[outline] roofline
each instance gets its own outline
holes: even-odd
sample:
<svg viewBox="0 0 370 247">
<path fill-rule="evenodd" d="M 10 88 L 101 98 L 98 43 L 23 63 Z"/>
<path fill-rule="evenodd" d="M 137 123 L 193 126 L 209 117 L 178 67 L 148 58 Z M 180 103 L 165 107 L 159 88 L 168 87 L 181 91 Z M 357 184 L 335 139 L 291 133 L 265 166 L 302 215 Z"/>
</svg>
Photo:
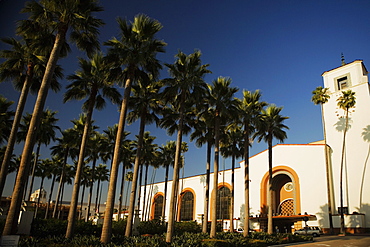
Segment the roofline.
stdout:
<svg viewBox="0 0 370 247">
<path fill-rule="evenodd" d="M 277 144 L 272 147 L 273 148 L 277 147 L 278 146 L 325 146 L 325 144 L 321 143 L 322 144 L 318 143 L 309 143 L 307 144 Z M 250 158 L 252 158 L 264 152 L 268 151 L 268 149 L 266 149 L 254 155 L 249 157 Z M 244 162 L 244 160 L 243 160 L 238 163 L 240 163 Z"/>
<path fill-rule="evenodd" d="M 363 63 L 363 60 L 359 59 L 355 60 L 349 63 L 347 63 L 344 65 L 339 66 L 327 71 L 324 71 L 321 75 L 321 76 L 325 76 L 323 75 L 329 72 L 345 66 L 348 65 L 358 62 L 362 63 L 362 64 L 364 67 L 366 71 L 367 71 L 367 70 Z"/>
</svg>

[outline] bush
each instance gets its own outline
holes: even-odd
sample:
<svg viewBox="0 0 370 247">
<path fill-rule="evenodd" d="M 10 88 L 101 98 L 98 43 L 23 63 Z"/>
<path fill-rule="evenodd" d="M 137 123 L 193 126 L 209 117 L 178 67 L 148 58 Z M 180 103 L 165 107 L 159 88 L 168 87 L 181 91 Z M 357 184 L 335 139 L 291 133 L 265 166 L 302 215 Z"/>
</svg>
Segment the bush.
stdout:
<svg viewBox="0 0 370 247">
<path fill-rule="evenodd" d="M 147 234 L 152 234 L 150 235 L 158 234 L 162 234 L 166 232 L 166 224 L 161 222 L 160 220 L 152 220 L 150 221 L 141 221 L 138 226 L 137 229 L 138 230 L 140 235 Z"/>
<path fill-rule="evenodd" d="M 67 227 L 67 221 L 63 220 L 55 219 L 34 219 L 32 223 L 31 231 L 31 235 L 34 237 L 39 237 L 56 236 L 60 235 L 65 234 Z"/>
<path fill-rule="evenodd" d="M 174 230 L 175 234 L 180 235 L 186 233 L 184 232 L 193 233 L 200 233 L 202 230 L 201 225 L 199 224 L 195 221 L 184 221 L 182 222 L 175 222 Z"/>
<path fill-rule="evenodd" d="M 112 224 L 112 234 L 119 235 L 124 235 L 125 233 L 125 231 L 127 222 L 128 221 L 124 220 L 121 219 L 117 221 L 113 221 Z"/>
</svg>

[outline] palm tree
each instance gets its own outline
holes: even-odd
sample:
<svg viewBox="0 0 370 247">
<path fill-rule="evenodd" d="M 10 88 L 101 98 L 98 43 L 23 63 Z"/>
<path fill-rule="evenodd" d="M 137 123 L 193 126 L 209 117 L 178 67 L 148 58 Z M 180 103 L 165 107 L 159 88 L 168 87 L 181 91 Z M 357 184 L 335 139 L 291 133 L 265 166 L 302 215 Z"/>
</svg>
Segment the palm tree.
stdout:
<svg viewBox="0 0 370 247">
<path fill-rule="evenodd" d="M 161 125 L 162 127 L 167 128 L 167 132 L 172 135 L 177 130 L 176 152 L 175 156 L 172 188 L 168 223 L 166 239 L 166 242 L 171 242 L 174 228 L 175 215 L 175 211 L 177 200 L 179 177 L 179 170 L 182 138 L 183 134 L 189 133 L 191 129 L 184 120 L 188 117 L 194 120 L 194 112 L 192 108 L 197 102 L 195 100 L 201 98 L 206 89 L 206 85 L 204 81 L 204 76 L 211 71 L 207 70 L 208 64 L 202 65 L 200 57 L 201 55 L 200 51 L 196 51 L 192 54 L 188 55 L 180 51 L 176 56 L 176 61 L 172 64 L 165 64 L 169 69 L 169 73 L 172 78 L 165 79 L 164 82 L 166 86 L 163 93 L 164 99 L 169 103 L 163 114 L 164 116 Z"/>
<path fill-rule="evenodd" d="M 108 181 L 109 177 L 109 170 L 108 170 L 106 165 L 104 164 L 99 164 L 95 169 L 95 177 L 98 182 L 97 186 L 96 195 L 95 206 L 95 210 L 94 210 L 99 216 L 99 199 L 100 183 L 104 181 Z"/>
<path fill-rule="evenodd" d="M 123 139 L 121 147 L 121 152 L 120 158 L 123 164 L 122 167 L 122 173 L 120 189 L 118 211 L 118 220 L 120 217 L 120 212 L 122 211 L 123 195 L 124 189 L 125 173 L 126 169 L 132 169 L 132 163 L 134 162 L 133 151 L 132 141 L 125 138 L 131 133 L 125 131 L 123 134 Z M 113 126 L 108 126 L 108 129 L 103 131 L 104 133 L 103 145 L 102 146 L 104 150 L 102 158 L 103 162 L 107 162 L 109 160 L 113 161 L 112 157 L 113 155 L 116 136 L 118 128 L 117 123 Z"/>
<path fill-rule="evenodd" d="M 29 91 L 36 94 L 39 88 L 42 76 L 45 70 L 46 58 L 49 54 L 52 47 L 53 39 L 53 35 L 41 28 L 34 22 L 30 21 L 26 26 L 28 27 L 32 26 L 36 29 L 28 32 L 33 35 L 36 33 L 39 35 L 35 38 L 27 38 L 28 31 L 22 29 L 22 24 L 18 28 L 18 34 L 24 38 L 19 41 L 13 38 L 7 38 L 1 39 L 3 42 L 11 46 L 11 50 L 6 50 L 0 51 L 0 57 L 1 57 L 7 60 L 0 65 L 0 81 L 11 80 L 16 90 L 21 91 L 18 102 L 4 158 L 1 165 L 5 171 L 9 164 L 13 151 L 16 139 L 16 136 L 23 112 Z M 57 65 L 54 72 L 50 86 L 53 91 L 58 92 L 60 88 L 60 85 L 57 80 L 63 77 L 60 67 Z M 0 172 L 0 198 L 2 194 L 5 183 L 6 177 L 6 172 Z"/>
<path fill-rule="evenodd" d="M 243 233 L 244 237 L 248 236 L 249 232 L 249 217 L 250 213 L 249 208 L 250 203 L 249 202 L 249 147 L 251 144 L 251 137 L 254 132 L 256 128 L 256 121 L 261 111 L 267 104 L 266 102 L 260 101 L 262 96 L 259 90 L 253 92 L 245 90 L 243 92 L 243 98 L 239 101 L 238 108 L 239 112 L 238 114 L 240 121 L 243 126 L 243 137 L 244 141 L 243 154 L 245 164 L 244 171 L 244 175 L 245 189 L 244 187 L 245 195 L 245 208 L 244 229 Z"/>
<path fill-rule="evenodd" d="M 149 132 L 145 132 L 147 133 L 144 133 L 144 137 L 142 155 L 142 167 L 145 165 L 144 183 L 143 198 L 142 219 L 145 220 L 146 206 L 147 182 L 148 184 L 148 172 L 149 166 L 151 166 L 156 169 L 160 166 L 157 162 L 159 153 L 158 149 L 158 145 L 153 143 L 153 141 L 157 138 L 153 136 L 149 136 Z M 138 208 L 140 207 L 141 189 L 139 189 L 138 203 Z M 139 183 L 139 188 L 142 186 L 142 183 Z"/>
<path fill-rule="evenodd" d="M 128 106 L 133 110 L 128 115 L 127 121 L 130 124 L 140 118 L 139 134 L 137 137 L 136 157 L 134 167 L 134 174 L 132 184 L 129 208 L 125 235 L 130 236 L 132 231 L 132 227 L 134 212 L 138 173 L 140 165 L 143 165 L 144 155 L 148 155 L 152 150 L 145 153 L 146 150 L 143 148 L 150 149 L 152 142 L 155 138 L 149 136 L 149 133 L 145 133 L 145 125 L 150 124 L 154 122 L 158 123 L 158 118 L 156 114 L 160 111 L 158 100 L 158 93 L 162 86 L 162 83 L 150 80 L 142 80 L 137 81 L 137 84 L 132 87 L 133 95 L 130 101 L 134 103 Z M 140 204 L 140 191 L 139 193 L 138 202 Z"/>
<path fill-rule="evenodd" d="M 117 81 L 125 81 L 123 98 L 121 107 L 112 165 L 107 198 L 106 208 L 101 238 L 101 243 L 110 243 L 112 223 L 112 218 L 114 206 L 119 163 L 121 162 L 120 157 L 120 148 L 122 141 L 122 136 L 124 129 L 129 99 L 131 92 L 131 85 L 139 78 L 147 75 L 146 73 L 152 74 L 154 81 L 157 77 L 161 66 L 159 62 L 156 58 L 157 52 L 164 52 L 164 47 L 166 44 L 162 41 L 155 38 L 156 33 L 161 30 L 162 26 L 157 20 L 154 20 L 145 15 L 140 14 L 135 17 L 133 22 L 129 23 L 127 20 L 117 19 L 121 32 L 121 40 L 114 38 L 104 44 L 109 45 L 108 55 L 111 61 L 116 61 L 118 69 L 113 71 L 121 72 L 117 74 Z M 121 66 L 125 67 L 123 70 Z"/>
<path fill-rule="evenodd" d="M 22 195 L 24 186 L 24 182 L 30 166 L 29 162 L 36 139 L 36 134 L 39 127 L 43 110 L 54 71 L 63 45 L 67 35 L 67 31 L 73 41 L 77 44 L 78 48 L 85 50 L 89 56 L 100 46 L 97 40 L 98 28 L 104 23 L 99 19 L 92 17 L 92 13 L 102 11 L 102 8 L 93 0 L 87 2 L 70 0 L 58 1 L 41 0 L 40 2 L 33 1 L 27 2 L 22 12 L 30 14 L 30 20 L 41 23 L 43 27 L 56 32 L 55 41 L 48 60 L 45 71 L 35 104 L 29 129 L 33 131 L 28 132 L 25 144 L 23 149 L 21 162 L 14 189 L 11 202 L 3 232 L 3 235 L 10 235 L 16 233 L 19 213 L 22 201 Z"/>
<path fill-rule="evenodd" d="M 4 97 L 0 94 L 0 144 L 2 144 L 8 139 L 11 129 L 12 123 L 12 119 L 14 115 L 14 111 L 10 111 L 10 106 L 14 103 L 13 101 L 9 101 Z"/>
<path fill-rule="evenodd" d="M 236 158 L 242 157 L 243 153 L 243 135 L 240 124 L 239 126 L 234 122 L 226 126 L 226 131 L 225 136 L 220 142 L 220 150 L 223 157 L 232 157 L 231 182 L 231 192 L 230 215 L 230 232 L 234 232 L 234 221 L 233 223 L 234 215 L 234 192 L 235 186 L 234 188 L 235 182 L 234 184 L 235 179 L 234 175 L 235 171 L 235 162 Z M 235 115 L 238 116 L 240 115 Z"/>
<path fill-rule="evenodd" d="M 320 86 L 313 91 L 312 92 L 312 96 L 311 101 L 316 105 L 320 105 L 321 107 L 322 122 L 323 128 L 324 141 L 325 149 L 325 162 L 326 166 L 327 184 L 328 204 L 329 222 L 330 234 L 334 234 L 332 215 L 332 204 L 330 188 L 330 180 L 329 157 L 329 146 L 327 145 L 326 134 L 326 130 L 324 113 L 324 109 L 323 105 L 328 102 L 328 101 L 330 97 L 327 93 L 328 93 L 328 88 L 324 88 Z"/>
<path fill-rule="evenodd" d="M 57 175 L 61 174 L 63 166 L 63 159 L 56 155 L 52 157 L 52 170 L 51 172 L 53 177 L 50 185 L 50 190 L 49 197 L 47 201 L 47 204 L 45 212 L 45 219 L 47 219 L 50 206 L 50 203 L 52 199 L 53 192 L 56 179 Z"/>
<path fill-rule="evenodd" d="M 258 137 L 258 141 L 264 140 L 268 145 L 268 158 L 269 172 L 268 207 L 268 233 L 271 234 L 273 233 L 272 210 L 272 198 L 273 194 L 272 183 L 272 144 L 274 138 L 281 142 L 288 137 L 284 129 L 290 129 L 283 123 L 288 117 L 280 116 L 280 113 L 283 108 L 281 107 L 277 107 L 271 103 L 267 108 L 262 110 L 260 118 L 255 136 Z"/>
<path fill-rule="evenodd" d="M 348 90 L 346 91 L 342 91 L 342 95 L 337 99 L 337 105 L 342 109 L 345 111 L 345 127 L 343 133 L 342 155 L 341 156 L 340 177 L 340 204 L 341 210 L 340 214 L 341 218 L 341 225 L 340 232 L 345 235 L 344 213 L 343 206 L 343 174 L 344 160 L 345 152 L 346 134 L 348 130 L 349 114 L 349 110 L 355 106 L 356 102 L 355 92 L 351 91 L 352 90 Z"/>
<path fill-rule="evenodd" d="M 56 216 L 57 209 L 61 192 L 62 191 L 63 181 L 65 181 L 66 176 L 66 172 L 67 160 L 69 156 L 75 157 L 76 155 L 76 150 L 74 150 L 77 145 L 79 144 L 75 141 L 80 139 L 76 135 L 77 132 L 73 129 L 68 129 L 62 132 L 62 137 L 57 139 L 58 143 L 58 144 L 52 147 L 51 150 L 52 150 L 51 154 L 53 155 L 57 155 L 62 158 L 63 162 L 61 172 L 59 175 L 59 184 L 56 197 L 56 201 L 54 207 L 52 218 L 55 218 Z"/>
<path fill-rule="evenodd" d="M 64 102 L 74 99 L 80 100 L 85 98 L 89 98 L 84 103 L 82 108 L 86 113 L 86 120 L 83 133 L 82 138 L 73 189 L 72 193 L 71 204 L 68 217 L 68 224 L 66 234 L 66 238 L 72 238 L 74 228 L 80 183 L 80 179 L 85 157 L 86 147 L 90 133 L 90 128 L 92 116 L 94 108 L 100 110 L 104 108 L 105 104 L 104 96 L 114 103 L 118 103 L 120 100 L 120 95 L 116 88 L 112 88 L 112 83 L 108 82 L 107 66 L 102 55 L 96 52 L 90 61 L 80 58 L 79 63 L 81 69 L 74 74 L 67 77 L 72 83 L 67 86 L 67 90 L 64 96 Z"/>
<path fill-rule="evenodd" d="M 50 178 L 52 177 L 53 167 L 53 161 L 49 159 L 43 159 L 38 165 L 36 170 L 35 172 L 35 176 L 40 177 L 41 177 L 41 180 L 39 190 L 39 195 L 37 200 L 36 209 L 34 214 L 34 218 L 38 217 L 37 216 L 38 210 L 39 207 L 42 194 L 43 186 L 45 178 L 51 179 Z"/>
<path fill-rule="evenodd" d="M 60 120 L 55 117 L 57 113 L 56 111 L 46 110 L 43 114 L 38 132 L 36 135 L 37 141 L 37 146 L 33 165 L 31 175 L 31 180 L 29 186 L 27 201 L 29 201 L 33 190 L 34 175 L 36 167 L 37 167 L 38 159 L 40 153 L 41 145 L 44 144 L 45 146 L 49 145 L 51 141 L 56 141 L 56 130 L 60 131 L 60 127 L 55 124 Z M 29 129 L 30 123 L 33 115 L 26 113 L 22 120 L 22 122 L 20 125 L 20 130 L 17 137 L 18 141 L 26 140 L 27 133 Z"/>
<path fill-rule="evenodd" d="M 165 169 L 165 173 L 164 196 L 162 210 L 161 219 L 164 223 L 165 221 L 165 208 L 166 208 L 168 180 L 169 167 L 174 165 L 174 161 L 173 157 L 175 156 L 176 148 L 176 142 L 174 141 L 167 141 L 165 145 L 162 145 L 162 147 L 160 147 L 160 158 L 162 165 Z"/>
<path fill-rule="evenodd" d="M 207 144 L 206 165 L 206 175 L 205 197 L 204 212 L 202 228 L 202 233 L 207 233 L 208 229 L 209 207 L 209 192 L 210 178 L 211 156 L 212 147 L 214 144 L 214 129 L 215 125 L 213 115 L 208 110 L 208 106 L 205 106 L 203 111 L 202 109 L 194 123 L 194 131 L 190 137 L 190 141 L 196 140 L 196 146 L 200 147 L 204 144 Z"/>
<path fill-rule="evenodd" d="M 92 168 L 89 167 L 91 166 L 85 165 L 82 170 L 81 175 L 81 184 L 82 188 L 80 204 L 80 211 L 78 217 L 78 219 L 81 219 L 82 217 L 83 203 L 84 201 L 85 189 L 91 185 L 92 175 Z M 89 195 L 90 197 L 90 194 Z"/>
<path fill-rule="evenodd" d="M 220 137 L 222 132 L 220 131 L 224 126 L 220 125 L 227 119 L 231 117 L 236 111 L 236 105 L 237 101 L 234 99 L 234 95 L 238 90 L 238 88 L 230 87 L 231 79 L 223 77 L 219 77 L 213 81 L 212 85 L 208 85 L 208 89 L 207 93 L 206 100 L 209 106 L 209 111 L 212 112 L 215 122 L 214 133 L 215 131 L 214 168 L 214 174 L 212 196 L 211 207 L 212 211 L 211 220 L 211 226 L 210 237 L 213 238 L 216 236 L 217 217 L 217 200 L 218 182 L 219 160 Z"/>
</svg>

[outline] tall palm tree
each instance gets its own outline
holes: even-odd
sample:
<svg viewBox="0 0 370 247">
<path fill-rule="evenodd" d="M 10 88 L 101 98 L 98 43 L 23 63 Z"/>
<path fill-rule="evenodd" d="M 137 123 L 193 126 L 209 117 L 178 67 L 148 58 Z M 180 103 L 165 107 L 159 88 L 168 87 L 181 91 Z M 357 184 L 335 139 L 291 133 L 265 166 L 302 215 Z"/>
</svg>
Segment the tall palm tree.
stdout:
<svg viewBox="0 0 370 247">
<path fill-rule="evenodd" d="M 37 141 L 37 146 L 33 165 L 31 175 L 31 179 L 28 190 L 28 194 L 27 201 L 29 201 L 33 190 L 34 175 L 36 167 L 38 163 L 38 158 L 40 153 L 41 145 L 44 144 L 45 146 L 49 145 L 51 141 L 56 141 L 56 131 L 59 130 L 60 132 L 60 127 L 55 124 L 60 120 L 55 117 L 57 113 L 56 111 L 52 111 L 48 109 L 48 110 L 44 111 L 43 114 L 38 132 L 36 135 Z M 17 138 L 19 142 L 26 139 L 32 117 L 31 114 L 26 113 L 22 120 L 18 134 Z"/>
<path fill-rule="evenodd" d="M 0 51 L 0 57 L 1 57 L 7 60 L 0 65 L 0 81 L 11 80 L 16 90 L 21 91 L 18 102 L 4 158 L 1 165 L 5 171 L 10 162 L 16 140 L 16 136 L 26 102 L 29 91 L 36 94 L 40 86 L 41 79 L 45 71 L 46 59 L 52 49 L 53 39 L 53 35 L 49 32 L 42 28 L 34 22 L 28 21 L 27 27 L 33 26 L 33 30 L 24 30 L 20 24 L 18 28 L 17 33 L 22 36 L 22 40 L 17 40 L 13 38 L 7 38 L 1 39 L 3 42 L 11 46 L 11 50 L 4 50 Z M 53 91 L 58 92 L 60 88 L 60 85 L 57 80 L 63 77 L 60 67 L 57 65 L 54 72 L 50 86 Z M 2 195 L 3 189 L 5 184 L 6 176 L 5 172 L 0 172 L 0 198 Z M 34 35 L 36 32 L 38 37 L 28 38 L 28 34 Z M 63 50 L 62 55 L 65 53 Z"/>
<path fill-rule="evenodd" d="M 0 144 L 3 144 L 8 138 L 11 130 L 12 122 L 14 114 L 14 111 L 10 110 L 10 106 L 14 103 L 13 101 L 9 101 L 4 97 L 0 94 Z"/>
<path fill-rule="evenodd" d="M 152 148 L 152 142 L 155 138 L 149 136 L 149 133 L 145 133 L 145 125 L 153 123 L 153 122 L 158 123 L 159 119 L 157 115 L 160 109 L 158 104 L 159 100 L 158 95 L 163 83 L 150 80 L 141 79 L 132 87 L 133 95 L 130 101 L 134 103 L 128 106 L 133 110 L 128 115 L 127 120 L 129 124 L 140 118 L 139 136 L 137 136 L 136 157 L 134 167 L 134 174 L 132 184 L 129 208 L 125 236 L 131 236 L 133 220 L 134 213 L 136 192 L 137 188 L 137 183 L 138 173 L 140 165 L 143 165 L 144 155 L 148 155 L 152 150 L 145 152 L 146 150 Z M 140 203 L 140 193 L 138 198 Z"/>
<path fill-rule="evenodd" d="M 179 177 L 179 170 L 182 138 L 183 134 L 189 133 L 191 129 L 184 120 L 189 117 L 194 119 L 194 112 L 192 108 L 196 103 L 196 99 L 202 98 L 206 89 L 206 84 L 204 81 L 204 76 L 210 72 L 207 68 L 208 64 L 202 65 L 200 57 L 202 52 L 198 51 L 188 55 L 180 51 L 176 56 L 176 61 L 172 64 L 165 64 L 169 69 L 170 78 L 164 80 L 166 87 L 163 93 L 164 98 L 168 103 L 168 108 L 165 109 L 163 121 L 161 124 L 162 127 L 167 128 L 167 132 L 172 135 L 177 130 L 177 134 L 176 149 L 171 197 L 167 231 L 166 242 L 171 242 L 174 228 L 175 215 L 175 211 L 177 200 Z"/>
<path fill-rule="evenodd" d="M 41 199 L 44 182 L 45 178 L 51 179 L 50 178 L 52 177 L 53 167 L 53 162 L 52 160 L 47 158 L 42 160 L 41 161 L 37 167 L 36 171 L 35 172 L 35 176 L 40 177 L 41 179 L 39 190 L 39 195 L 37 200 L 36 209 L 34 214 L 34 218 L 36 218 L 37 217 L 38 209 L 40 205 L 40 201 Z"/>
<path fill-rule="evenodd" d="M 116 61 L 117 69 L 118 73 L 116 79 L 118 81 L 124 80 L 124 93 L 121 107 L 112 165 L 105 214 L 101 237 L 101 243 L 109 243 L 111 238 L 112 218 L 114 206 L 119 163 L 120 163 L 120 148 L 125 125 L 129 99 L 131 92 L 131 86 L 139 78 L 144 76 L 148 73 L 152 75 L 154 80 L 157 78 L 159 70 L 162 67 L 156 57 L 157 53 L 164 52 L 164 47 L 166 44 L 162 41 L 155 38 L 156 33 L 161 30 L 162 26 L 157 20 L 152 19 L 145 15 L 141 14 L 134 17 L 133 23 L 119 18 L 117 20 L 121 31 L 120 40 L 113 38 L 104 44 L 109 45 L 108 55 L 112 61 Z M 124 65 L 124 69 L 120 68 Z"/>
<path fill-rule="evenodd" d="M 348 90 L 346 91 L 342 91 L 342 95 L 337 99 L 337 105 L 342 109 L 345 111 L 345 127 L 343 133 L 342 153 L 341 156 L 340 177 L 340 204 L 341 210 L 340 214 L 341 218 L 341 225 L 340 232 L 345 235 L 345 224 L 344 220 L 343 199 L 343 172 L 345 153 L 346 135 L 348 130 L 349 114 L 349 110 L 355 106 L 356 102 L 355 92 L 351 91 L 352 90 Z"/>
<path fill-rule="evenodd" d="M 62 136 L 61 138 L 57 138 L 57 142 L 58 142 L 55 146 L 51 147 L 52 152 L 51 153 L 52 155 L 56 155 L 62 158 L 62 166 L 61 173 L 57 175 L 59 175 L 59 184 L 58 186 L 56 198 L 53 211 L 52 218 L 55 218 L 56 216 L 57 209 L 59 202 L 60 195 L 62 190 L 63 181 L 65 181 L 66 173 L 67 160 L 70 155 L 75 156 L 76 151 L 73 151 L 74 148 L 76 144 L 76 140 L 80 139 L 76 137 L 76 132 L 72 129 L 67 129 L 62 132 Z M 47 213 L 45 217 L 46 219 L 47 217 Z"/>
<path fill-rule="evenodd" d="M 272 146 L 274 138 L 281 142 L 282 142 L 288 137 L 284 129 L 289 129 L 283 122 L 289 118 L 279 115 L 283 108 L 281 107 L 277 107 L 271 103 L 267 108 L 262 110 L 260 118 L 255 136 L 258 137 L 258 141 L 264 140 L 268 145 L 268 161 L 269 169 L 268 204 L 268 233 L 273 234 L 272 203 L 273 190 L 272 187 Z"/>
<path fill-rule="evenodd" d="M 66 238 L 71 238 L 73 235 L 74 226 L 76 218 L 76 213 L 80 183 L 80 178 L 85 157 L 86 147 L 90 133 L 90 128 L 92 116 L 94 108 L 99 110 L 103 109 L 105 105 L 105 101 L 104 97 L 109 99 L 112 102 L 116 104 L 120 101 L 120 95 L 116 88 L 112 87 L 112 83 L 108 82 L 108 76 L 107 71 L 108 67 L 102 54 L 97 53 L 93 55 L 92 59 L 88 61 L 81 58 L 79 60 L 79 65 L 81 69 L 74 74 L 67 77 L 72 83 L 67 86 L 67 90 L 64 96 L 64 102 L 74 99 L 80 100 L 87 97 L 87 99 L 84 103 L 82 108 L 86 113 L 86 120 L 82 137 L 74 184 L 72 193 L 71 204 L 68 217 L 68 224 L 66 234 Z"/>
<path fill-rule="evenodd" d="M 152 142 L 157 138 L 153 136 L 149 136 L 149 131 L 148 133 L 148 137 L 145 132 L 144 137 L 143 148 L 142 157 L 142 166 L 146 165 L 145 166 L 144 183 L 143 197 L 143 201 L 142 206 L 143 204 L 142 213 L 142 219 L 143 219 L 147 218 L 145 217 L 146 209 L 145 211 L 147 201 L 146 200 L 147 191 L 148 175 L 149 166 L 150 166 L 156 169 L 160 166 L 157 162 L 159 153 L 158 149 L 158 145 Z M 138 206 L 140 206 L 140 199 L 141 189 L 139 189 L 138 203 Z M 143 185 L 139 184 L 139 188 Z"/>
<path fill-rule="evenodd" d="M 71 40 L 75 42 L 79 48 L 86 51 L 89 56 L 99 47 L 99 43 L 97 39 L 98 29 L 103 23 L 101 20 L 93 17 L 92 13 L 102 11 L 102 9 L 95 0 L 87 1 L 81 1 L 69 0 L 57 1 L 42 0 L 39 2 L 34 1 L 27 2 L 22 12 L 31 14 L 29 19 L 40 23 L 49 30 L 55 30 L 56 34 L 54 44 L 50 54 L 42 81 L 35 104 L 30 125 L 25 144 L 23 149 L 21 162 L 6 221 L 2 235 L 10 235 L 16 233 L 19 213 L 21 207 L 24 182 L 30 166 L 29 162 L 36 139 L 36 133 L 39 127 L 41 118 L 51 81 L 62 47 L 65 42 L 67 34 L 70 34 Z"/>
<path fill-rule="evenodd" d="M 225 136 L 220 142 L 220 150 L 223 157 L 232 157 L 231 174 L 231 189 L 230 218 L 230 232 L 234 232 L 234 221 L 233 223 L 234 215 L 234 201 L 235 179 L 234 175 L 235 171 L 235 164 L 236 158 L 239 158 L 243 156 L 243 135 L 240 124 L 239 126 L 234 122 L 226 126 L 226 131 Z M 234 115 L 238 116 L 239 119 L 239 115 Z"/>
<path fill-rule="evenodd" d="M 126 169 L 132 169 L 132 163 L 134 162 L 132 141 L 125 138 L 131 133 L 126 131 L 123 134 L 123 139 L 121 147 L 121 153 L 120 158 L 122 161 L 122 174 L 121 179 L 120 192 L 118 200 L 118 220 L 121 216 L 120 212 L 122 211 L 124 185 Z M 113 126 L 108 126 L 108 129 L 103 131 L 104 135 L 103 144 L 104 150 L 102 158 L 103 162 L 107 162 L 109 160 L 113 161 L 112 157 L 113 157 L 115 141 L 118 128 L 117 123 Z"/>
<path fill-rule="evenodd" d="M 101 188 L 100 187 L 100 183 L 104 181 L 108 181 L 109 177 L 109 170 L 108 170 L 106 165 L 104 164 L 99 164 L 95 169 L 95 177 L 98 183 L 97 184 L 96 196 L 95 205 L 95 210 L 94 210 L 99 216 L 99 193 Z"/>
<path fill-rule="evenodd" d="M 249 200 L 249 155 L 249 147 L 251 144 L 251 138 L 256 128 L 256 121 L 261 111 L 268 103 L 261 101 L 261 94 L 259 90 L 253 92 L 244 90 L 242 99 L 239 100 L 238 109 L 238 115 L 241 123 L 243 127 L 243 137 L 244 141 L 243 154 L 245 166 L 244 169 L 244 180 L 245 186 L 244 190 L 245 202 L 245 208 L 244 229 L 243 234 L 245 238 L 249 233 L 249 217 L 250 213 L 249 209 L 250 205 Z"/>
<path fill-rule="evenodd" d="M 58 175 L 62 173 L 63 165 L 63 159 L 61 158 L 57 155 L 56 155 L 52 157 L 52 172 L 51 170 L 52 176 L 52 180 L 50 186 L 50 191 L 49 196 L 47 201 L 47 205 L 45 211 L 45 219 L 47 219 L 50 206 L 50 203 L 52 199 L 53 192 L 56 179 Z"/>
<path fill-rule="evenodd" d="M 160 147 L 160 158 L 162 165 L 165 169 L 165 175 L 164 194 L 162 210 L 161 219 L 164 223 L 165 219 L 165 213 L 167 197 L 168 177 L 169 171 L 169 167 L 174 165 L 174 161 L 173 157 L 175 156 L 176 148 L 176 142 L 174 141 L 167 141 L 165 145 L 162 145 L 162 147 Z"/>
<path fill-rule="evenodd" d="M 326 166 L 327 184 L 328 205 L 329 221 L 330 234 L 334 234 L 332 215 L 332 204 L 330 188 L 331 186 L 330 178 L 329 157 L 329 146 L 327 145 L 326 130 L 325 120 L 324 113 L 324 109 L 323 105 L 329 101 L 330 97 L 328 94 L 328 88 L 324 88 L 320 86 L 313 91 L 312 92 L 312 96 L 311 101 L 316 105 L 320 105 L 321 109 L 322 120 L 323 130 L 324 139 L 325 151 L 325 162 Z"/>
<path fill-rule="evenodd" d="M 209 192 L 210 178 L 211 158 L 212 146 L 214 146 L 214 130 L 215 124 L 213 116 L 208 110 L 208 105 L 198 114 L 196 121 L 194 123 L 194 131 L 190 137 L 190 141 L 196 140 L 195 144 L 199 147 L 207 143 L 206 166 L 206 172 L 205 200 L 203 217 L 202 232 L 207 234 L 208 229 L 209 207 Z"/>
<path fill-rule="evenodd" d="M 231 78 L 219 77 L 213 81 L 212 85 L 208 85 L 208 89 L 207 93 L 206 100 L 209 106 L 209 111 L 211 111 L 215 120 L 215 125 L 214 129 L 215 134 L 214 163 L 214 174 L 212 196 L 211 207 L 212 211 L 211 220 L 211 226 L 210 237 L 212 238 L 216 237 L 217 216 L 218 173 L 219 169 L 219 154 L 221 130 L 225 127 L 220 124 L 225 123 L 225 120 L 229 119 L 236 111 L 237 102 L 234 98 L 234 94 L 239 90 L 235 87 L 230 87 L 231 83 Z"/>
</svg>

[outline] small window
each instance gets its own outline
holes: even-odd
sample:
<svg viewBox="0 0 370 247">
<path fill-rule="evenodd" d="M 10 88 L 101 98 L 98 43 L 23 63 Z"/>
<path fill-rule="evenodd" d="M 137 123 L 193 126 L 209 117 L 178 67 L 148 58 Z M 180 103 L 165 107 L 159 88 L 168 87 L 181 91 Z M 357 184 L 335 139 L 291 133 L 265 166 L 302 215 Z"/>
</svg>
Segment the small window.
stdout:
<svg viewBox="0 0 370 247">
<path fill-rule="evenodd" d="M 338 89 L 341 90 L 347 88 L 349 85 L 347 76 L 343 76 L 345 77 L 342 77 L 338 79 L 337 80 Z"/>
</svg>

